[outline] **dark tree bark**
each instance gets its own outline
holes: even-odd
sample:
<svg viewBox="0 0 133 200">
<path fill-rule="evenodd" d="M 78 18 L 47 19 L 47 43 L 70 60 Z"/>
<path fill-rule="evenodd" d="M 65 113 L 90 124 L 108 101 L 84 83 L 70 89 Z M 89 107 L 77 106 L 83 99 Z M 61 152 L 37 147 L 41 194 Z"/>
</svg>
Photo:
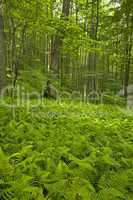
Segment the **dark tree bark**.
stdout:
<svg viewBox="0 0 133 200">
<path fill-rule="evenodd" d="M 70 6 L 71 0 L 63 0 L 62 13 L 62 17 L 64 17 L 68 19 L 70 10 Z"/>
</svg>

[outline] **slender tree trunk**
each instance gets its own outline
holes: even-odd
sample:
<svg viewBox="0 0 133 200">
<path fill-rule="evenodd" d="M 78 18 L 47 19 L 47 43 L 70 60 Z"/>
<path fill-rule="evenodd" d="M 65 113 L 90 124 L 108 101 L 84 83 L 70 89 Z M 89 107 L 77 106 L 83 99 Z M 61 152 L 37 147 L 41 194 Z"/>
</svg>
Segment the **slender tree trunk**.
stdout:
<svg viewBox="0 0 133 200">
<path fill-rule="evenodd" d="M 52 69 L 57 73 L 59 73 L 61 64 L 61 50 L 63 43 L 64 34 L 64 30 L 60 29 L 61 30 L 57 31 L 57 34 L 53 37 L 51 47 L 51 69 Z M 68 20 L 70 10 L 70 6 L 71 0 L 63 0 L 62 9 L 62 13 L 60 17 L 61 20 Z M 61 32 L 62 36 L 63 37 L 59 36 Z"/>
<path fill-rule="evenodd" d="M 131 57 L 132 45 L 130 42 L 129 47 L 127 45 L 126 52 L 125 65 L 125 69 L 124 84 L 124 96 L 127 100 L 128 93 L 127 88 L 129 83 L 129 79 L 130 69 Z"/>
<path fill-rule="evenodd" d="M 96 45 L 95 41 L 97 40 L 98 29 L 99 25 L 99 2 L 100 4 L 99 0 L 95 1 L 96 0 L 92 0 L 91 5 L 91 22 L 90 33 L 90 37 L 93 41 L 94 39 L 94 44 L 92 46 L 94 50 L 94 52 L 89 53 L 89 67 L 92 72 L 93 70 L 94 75 L 96 72 L 96 64 L 97 54 L 95 48 L 96 50 Z M 95 74 L 93 78 L 92 76 L 92 87 L 91 90 L 92 88 L 95 92 L 96 88 L 96 79 Z"/>
<path fill-rule="evenodd" d="M 6 56 L 5 41 L 4 27 L 4 23 L 2 9 L 2 3 L 0 3 L 0 93 L 5 86 L 6 80 Z"/>
<path fill-rule="evenodd" d="M 127 20 L 126 18 L 127 27 L 125 37 L 126 46 L 125 49 L 125 58 L 124 67 L 125 65 L 124 70 L 125 70 L 124 79 L 124 96 L 127 101 L 128 92 L 127 89 L 129 82 L 130 67 L 131 61 L 132 44 L 133 26 L 133 17 L 132 17 L 130 22 L 130 18 L 128 12 L 127 14 Z M 131 25 L 131 26 L 128 25 L 132 24 Z"/>
</svg>

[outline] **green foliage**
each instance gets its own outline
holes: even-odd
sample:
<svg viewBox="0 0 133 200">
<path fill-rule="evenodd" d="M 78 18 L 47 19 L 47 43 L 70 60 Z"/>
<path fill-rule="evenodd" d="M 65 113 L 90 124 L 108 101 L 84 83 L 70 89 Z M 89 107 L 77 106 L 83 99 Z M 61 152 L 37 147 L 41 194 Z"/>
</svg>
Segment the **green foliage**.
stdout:
<svg viewBox="0 0 133 200">
<path fill-rule="evenodd" d="M 15 117 L 13 120 L 11 110 L 0 108 L 0 115 L 1 119 L 0 124 L 0 175 L 0 199 L 5 200 L 41 200 L 45 199 L 52 200 L 108 200 L 129 200 L 133 199 L 133 147 L 132 143 L 133 137 L 133 114 L 130 115 L 120 108 L 109 106 L 97 106 L 85 104 L 69 103 L 70 104 L 47 101 L 44 105 L 36 108 L 31 108 L 27 111 L 26 105 L 15 109 Z"/>
<path fill-rule="evenodd" d="M 102 99 L 103 103 L 113 105 L 113 104 L 121 106 L 126 106 L 126 102 L 124 98 L 125 97 L 120 97 L 116 95 L 112 94 L 111 95 L 111 90 L 109 95 L 109 93 L 104 93 L 103 98 Z"/>
</svg>

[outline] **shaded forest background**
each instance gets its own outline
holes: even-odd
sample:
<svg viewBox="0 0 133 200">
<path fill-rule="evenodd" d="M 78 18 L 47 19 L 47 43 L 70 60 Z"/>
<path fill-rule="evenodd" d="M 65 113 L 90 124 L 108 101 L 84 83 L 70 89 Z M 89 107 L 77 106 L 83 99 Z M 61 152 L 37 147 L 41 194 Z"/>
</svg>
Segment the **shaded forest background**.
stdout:
<svg viewBox="0 0 133 200">
<path fill-rule="evenodd" d="M 33 85 L 39 85 L 40 89 L 47 78 L 53 79 L 57 85 L 67 91 L 75 91 L 86 94 L 92 91 L 96 91 L 100 93 L 105 92 L 113 95 L 117 93 L 121 87 L 124 89 L 124 96 L 127 97 L 127 86 L 133 83 L 133 53 L 132 49 L 133 41 L 133 1 L 129 0 L 114 0 L 110 1 L 106 0 L 22 0 L 5 0 L 0 2 L 0 87 L 0 91 L 7 83 L 12 83 L 14 87 L 22 80 L 26 82 L 32 82 Z M 34 80 L 34 76 L 38 76 L 38 81 Z"/>
</svg>

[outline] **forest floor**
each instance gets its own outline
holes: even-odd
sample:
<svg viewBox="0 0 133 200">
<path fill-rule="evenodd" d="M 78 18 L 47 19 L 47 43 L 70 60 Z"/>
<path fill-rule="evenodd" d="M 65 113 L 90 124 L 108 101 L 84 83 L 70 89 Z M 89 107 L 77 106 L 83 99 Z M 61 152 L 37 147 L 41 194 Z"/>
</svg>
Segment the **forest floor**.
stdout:
<svg viewBox="0 0 133 200">
<path fill-rule="evenodd" d="M 61 103 L 50 101 L 45 101 L 43 106 L 33 107 L 31 101 L 31 106 L 28 107 L 25 105 L 15 109 L 15 113 L 12 117 L 12 110 L 8 108 L 0 108 L 0 159 L 0 199 L 5 200 L 41 200 L 45 199 L 54 200 L 127 200 L 133 200 L 133 114 L 121 108 L 104 105 L 95 105 L 79 103 Z"/>
</svg>

